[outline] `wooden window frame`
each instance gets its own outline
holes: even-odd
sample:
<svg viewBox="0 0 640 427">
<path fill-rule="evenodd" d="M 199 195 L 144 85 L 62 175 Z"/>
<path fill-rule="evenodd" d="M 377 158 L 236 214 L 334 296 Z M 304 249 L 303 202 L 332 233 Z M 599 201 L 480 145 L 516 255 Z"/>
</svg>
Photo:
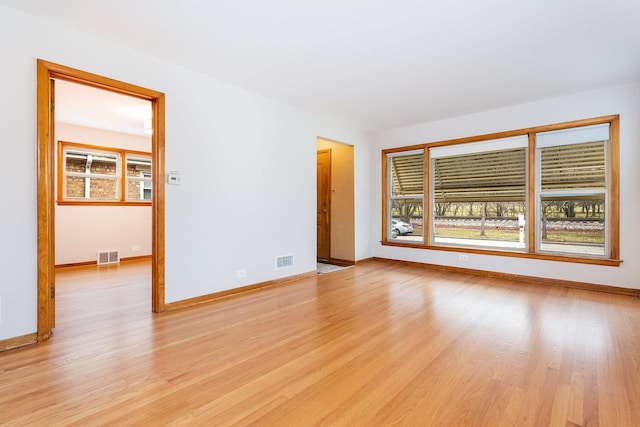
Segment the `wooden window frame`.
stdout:
<svg viewBox="0 0 640 427">
<path fill-rule="evenodd" d="M 72 205 L 93 206 L 152 206 L 152 200 L 127 200 L 127 188 L 128 178 L 126 173 L 127 165 L 127 156 L 132 155 L 152 159 L 152 153 L 148 152 L 100 146 L 64 141 L 58 141 L 58 172 L 57 204 L 68 206 Z M 80 151 L 85 150 L 88 152 L 98 152 L 117 155 L 120 159 L 119 170 L 116 178 L 118 181 L 119 194 L 117 199 L 111 200 L 73 199 L 67 200 L 64 195 L 64 187 L 63 183 L 66 176 L 66 172 L 64 166 L 64 152 L 67 147 L 72 147 Z"/>
<path fill-rule="evenodd" d="M 389 246 L 501 256 L 611 266 L 619 266 L 622 262 L 619 251 L 620 164 L 619 155 L 619 115 L 611 115 L 502 132 L 428 143 L 382 150 L 382 239 L 380 243 L 384 246 Z M 527 180 L 526 197 L 527 219 L 530 224 L 536 224 L 538 215 L 535 209 L 536 133 L 609 123 L 609 158 L 606 166 L 610 175 L 608 205 L 609 219 L 607 239 L 609 252 L 605 257 L 593 256 L 583 256 L 565 253 L 557 254 L 536 251 L 536 226 L 527 227 L 527 245 L 525 251 L 502 250 L 457 246 L 444 246 L 431 243 L 430 228 L 431 219 L 433 212 L 425 206 L 423 214 L 424 232 L 423 243 L 414 243 L 400 242 L 389 239 L 389 217 L 388 208 L 390 195 L 388 178 L 389 174 L 387 162 L 388 155 L 422 149 L 424 150 L 424 171 L 425 205 L 432 199 L 432 187 L 429 182 L 431 164 L 429 154 L 429 148 L 477 142 L 519 136 L 528 136 L 527 159 Z"/>
</svg>

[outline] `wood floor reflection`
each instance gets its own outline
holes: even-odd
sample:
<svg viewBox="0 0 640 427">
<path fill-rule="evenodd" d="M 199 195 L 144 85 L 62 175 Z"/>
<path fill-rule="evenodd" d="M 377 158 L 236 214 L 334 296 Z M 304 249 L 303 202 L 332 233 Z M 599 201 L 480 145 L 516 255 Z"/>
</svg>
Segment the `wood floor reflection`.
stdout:
<svg viewBox="0 0 640 427">
<path fill-rule="evenodd" d="M 638 426 L 640 416 L 640 298 L 434 271 L 383 262 L 371 262 L 330 274 L 314 276 L 282 286 L 247 293 L 206 305 L 155 315 L 150 310 L 150 263 L 135 262 L 107 268 L 85 267 L 57 272 L 57 327 L 51 341 L 0 354 L 0 425 L 239 425 L 290 426 L 322 425 L 493 426 Z"/>
</svg>

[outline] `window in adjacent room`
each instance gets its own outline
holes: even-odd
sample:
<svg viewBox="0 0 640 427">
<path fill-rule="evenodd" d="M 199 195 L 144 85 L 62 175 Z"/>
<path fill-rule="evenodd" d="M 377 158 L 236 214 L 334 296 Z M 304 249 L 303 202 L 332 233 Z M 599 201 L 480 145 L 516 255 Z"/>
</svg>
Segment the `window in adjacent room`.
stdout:
<svg viewBox="0 0 640 427">
<path fill-rule="evenodd" d="M 126 158 L 127 182 L 127 201 L 138 201 L 151 200 L 151 158 L 149 157 L 137 155 L 127 155 Z"/>
<path fill-rule="evenodd" d="M 63 199 L 69 201 L 78 200 L 118 201 L 119 197 L 119 180 L 120 156 L 116 153 L 87 149 L 80 149 L 72 146 L 68 146 L 64 148 L 63 163 L 64 178 L 62 182 L 63 194 Z"/>
<path fill-rule="evenodd" d="M 87 203 L 98 204 L 129 203 L 142 203 L 151 201 L 151 158 L 150 153 L 145 153 L 65 142 L 59 142 L 58 191 L 58 203 L 67 204 L 78 204 Z"/>
</svg>

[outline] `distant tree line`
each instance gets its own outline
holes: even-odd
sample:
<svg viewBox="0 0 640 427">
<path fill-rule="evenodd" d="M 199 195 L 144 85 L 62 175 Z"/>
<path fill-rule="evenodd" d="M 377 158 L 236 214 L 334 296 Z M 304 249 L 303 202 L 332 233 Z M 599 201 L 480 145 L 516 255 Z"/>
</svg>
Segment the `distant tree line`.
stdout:
<svg viewBox="0 0 640 427">
<path fill-rule="evenodd" d="M 520 202 L 441 202 L 435 203 L 435 217 L 479 217 L 502 218 L 517 218 L 519 214 L 525 214 L 525 201 Z M 600 219 L 604 218 L 605 209 L 603 200 L 569 200 L 555 201 L 544 201 L 541 206 L 543 218 L 571 218 Z M 424 214 L 421 199 L 397 199 L 392 201 L 392 217 L 408 222 L 413 218 L 422 218 Z"/>
</svg>

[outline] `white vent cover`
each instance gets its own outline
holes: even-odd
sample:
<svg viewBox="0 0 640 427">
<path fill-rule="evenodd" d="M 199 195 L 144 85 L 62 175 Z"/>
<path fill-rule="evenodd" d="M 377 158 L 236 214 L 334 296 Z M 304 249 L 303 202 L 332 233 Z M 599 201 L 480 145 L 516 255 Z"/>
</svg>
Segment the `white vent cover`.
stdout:
<svg viewBox="0 0 640 427">
<path fill-rule="evenodd" d="M 292 267 L 294 264 L 294 255 L 286 255 L 282 256 L 276 257 L 276 269 L 282 269 Z"/>
<path fill-rule="evenodd" d="M 98 252 L 98 256 L 97 263 L 98 265 L 118 263 L 120 260 L 119 255 L 119 251 L 106 251 L 104 252 Z"/>
</svg>

